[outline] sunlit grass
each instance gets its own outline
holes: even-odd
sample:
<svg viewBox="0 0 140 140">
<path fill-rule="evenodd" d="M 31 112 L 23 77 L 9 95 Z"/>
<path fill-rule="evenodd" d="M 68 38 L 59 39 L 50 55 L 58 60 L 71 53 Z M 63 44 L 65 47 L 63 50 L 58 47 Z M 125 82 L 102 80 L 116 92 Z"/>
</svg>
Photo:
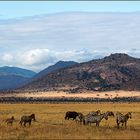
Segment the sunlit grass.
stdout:
<svg viewBox="0 0 140 140">
<path fill-rule="evenodd" d="M 0 104 L 0 139 L 140 139 L 139 132 L 140 134 L 140 104 L 138 103 L 130 103 L 132 104 L 124 103 L 86 103 L 88 104 L 80 103 L 73 103 L 68 104 Z M 102 121 L 99 128 L 95 128 L 95 124 L 90 125 L 86 125 L 86 126 L 75 123 L 75 121 L 71 120 L 64 120 L 65 112 L 70 110 L 72 111 L 76 111 L 84 113 L 82 114 L 87 114 L 88 112 L 98 110 L 99 108 L 102 112 L 111 111 L 115 112 L 118 111 L 125 113 L 129 111 L 133 112 L 132 115 L 132 119 L 128 120 L 127 129 L 122 128 L 118 130 L 116 126 L 115 118 L 111 117 L 107 121 L 105 120 Z M 30 114 L 35 112 L 36 116 L 37 122 L 33 122 L 31 126 L 32 127 L 21 127 L 19 124 L 20 117 L 25 114 Z M 7 126 L 7 124 L 3 120 L 7 118 L 12 116 L 14 116 L 16 120 L 13 125 L 14 126 Z"/>
</svg>

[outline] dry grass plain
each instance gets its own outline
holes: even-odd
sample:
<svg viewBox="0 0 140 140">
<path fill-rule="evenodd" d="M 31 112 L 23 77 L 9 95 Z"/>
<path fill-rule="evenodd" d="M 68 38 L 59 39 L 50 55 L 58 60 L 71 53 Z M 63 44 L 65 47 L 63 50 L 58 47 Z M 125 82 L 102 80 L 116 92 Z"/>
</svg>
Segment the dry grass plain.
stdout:
<svg viewBox="0 0 140 140">
<path fill-rule="evenodd" d="M 140 98 L 140 91 L 123 91 L 117 90 L 115 91 L 105 91 L 107 92 L 90 91 L 87 92 L 87 91 L 80 93 L 69 93 L 61 91 L 57 91 L 41 92 L 35 92 L 27 93 L 29 92 L 21 93 L 5 94 L 0 94 L 0 98 L 1 96 L 4 97 L 4 96 L 11 97 L 11 96 L 18 97 L 32 97 L 41 98 L 39 97 L 43 98 L 56 97 L 60 98 L 65 97 L 73 97 L 86 98 L 90 97 L 95 98 L 108 98 L 123 97 L 136 97 Z"/>
<path fill-rule="evenodd" d="M 73 103 L 51 104 L 48 103 L 44 104 L 0 104 L 0 139 L 11 139 L 15 140 L 17 139 L 21 140 L 36 139 L 140 139 L 140 103 Z M 82 114 L 87 114 L 88 112 L 98 110 L 96 109 L 100 109 L 102 112 L 109 111 L 107 110 L 115 112 L 118 111 L 125 113 L 130 111 L 134 113 L 132 113 L 132 119 L 128 120 L 127 129 L 121 128 L 118 130 L 116 127 L 115 118 L 111 117 L 107 120 L 103 120 L 101 123 L 99 128 L 95 128 L 95 124 L 89 125 L 83 126 L 85 125 L 76 124 L 76 122 L 72 120 L 64 120 L 65 112 L 68 111 L 76 111 L 84 113 Z M 35 112 L 36 116 L 37 122 L 33 122 L 31 126 L 29 127 L 21 127 L 19 124 L 20 117 L 25 114 L 30 114 Z M 14 126 L 7 126 L 4 121 L 7 118 L 12 116 L 13 115 L 14 116 L 16 120 L 13 125 Z"/>
</svg>

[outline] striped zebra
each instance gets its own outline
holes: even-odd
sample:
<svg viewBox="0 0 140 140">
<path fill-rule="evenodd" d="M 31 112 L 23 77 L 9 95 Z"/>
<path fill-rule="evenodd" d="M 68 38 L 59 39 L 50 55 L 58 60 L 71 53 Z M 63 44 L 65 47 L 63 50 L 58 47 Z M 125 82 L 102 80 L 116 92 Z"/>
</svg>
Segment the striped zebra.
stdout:
<svg viewBox="0 0 140 140">
<path fill-rule="evenodd" d="M 84 116 L 83 121 L 83 125 L 84 123 L 84 118 L 86 120 L 91 117 L 94 116 L 101 115 L 101 111 L 99 110 L 95 111 L 93 111 L 88 113 L 88 114 Z M 89 122 L 87 123 L 91 125 L 91 122 Z"/>
<path fill-rule="evenodd" d="M 90 112 L 89 113 L 88 115 L 93 115 L 91 116 L 99 115 L 102 113 L 100 112 L 102 111 L 99 110 Z"/>
<path fill-rule="evenodd" d="M 107 116 L 113 116 L 114 117 L 115 116 L 113 112 L 112 111 L 108 111 L 105 113 L 109 115 Z"/>
<path fill-rule="evenodd" d="M 127 114 L 123 115 L 122 113 L 118 112 L 116 114 L 116 121 L 118 129 L 119 129 L 119 124 L 122 123 L 122 127 L 125 122 L 125 127 L 126 129 L 126 125 L 129 118 L 131 119 L 132 117 L 132 112 L 128 112 Z"/>
<path fill-rule="evenodd" d="M 32 120 L 36 121 L 35 116 L 35 114 L 32 114 L 28 116 L 23 115 L 25 116 L 22 116 L 20 122 L 19 123 L 22 127 L 23 122 L 24 124 L 25 127 L 27 122 L 28 123 L 30 127 Z"/>
<path fill-rule="evenodd" d="M 108 114 L 107 113 L 103 113 L 103 114 L 92 116 L 94 115 L 89 115 L 84 118 L 83 122 L 84 126 L 86 124 L 90 124 L 88 123 L 92 124 L 90 123 L 96 123 L 96 126 L 100 127 L 99 126 L 99 125 L 103 118 L 107 120 L 108 120 Z"/>
<path fill-rule="evenodd" d="M 78 113 L 78 117 L 77 115 L 75 121 L 78 123 L 82 124 L 84 117 L 85 116 L 81 113 Z"/>
</svg>

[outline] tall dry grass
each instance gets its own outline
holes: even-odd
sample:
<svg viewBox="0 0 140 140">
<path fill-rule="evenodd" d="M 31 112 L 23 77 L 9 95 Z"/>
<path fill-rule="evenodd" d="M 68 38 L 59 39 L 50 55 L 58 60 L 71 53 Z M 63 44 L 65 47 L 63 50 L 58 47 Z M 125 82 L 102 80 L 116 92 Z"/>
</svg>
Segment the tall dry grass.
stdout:
<svg viewBox="0 0 140 140">
<path fill-rule="evenodd" d="M 89 103 L 85 104 L 81 103 L 77 103 L 71 104 L 73 103 L 69 104 L 0 104 L 0 139 L 14 139 L 12 140 L 19 139 L 25 140 L 28 139 L 140 139 L 140 104 L 138 103 L 130 103 L 132 104 L 124 103 Z M 114 112 L 119 111 L 123 113 L 125 113 L 129 111 L 133 112 L 132 115 L 132 119 L 128 120 L 127 129 L 122 128 L 118 130 L 116 126 L 115 118 L 111 117 L 107 121 L 105 120 L 102 121 L 99 128 L 95 127 L 95 124 L 89 125 L 84 126 L 84 125 L 77 124 L 75 121 L 71 120 L 64 120 L 65 112 L 70 110 L 72 111 L 76 111 L 81 112 L 84 114 L 86 114 L 91 111 L 97 110 L 99 109 L 103 112 L 107 111 L 109 110 Z M 30 114 L 35 112 L 36 116 L 37 122 L 33 122 L 31 126 L 32 127 L 21 127 L 19 124 L 20 117 L 25 114 Z M 12 116 L 14 116 L 16 120 L 13 125 L 14 126 L 7 126 L 5 122 L 3 121 L 7 118 Z"/>
</svg>

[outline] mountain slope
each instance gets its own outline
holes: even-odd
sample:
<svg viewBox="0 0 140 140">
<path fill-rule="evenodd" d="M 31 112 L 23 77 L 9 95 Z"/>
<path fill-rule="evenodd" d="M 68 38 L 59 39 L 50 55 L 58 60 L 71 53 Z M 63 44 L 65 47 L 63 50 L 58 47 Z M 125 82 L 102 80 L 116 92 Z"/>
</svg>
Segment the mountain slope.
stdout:
<svg viewBox="0 0 140 140">
<path fill-rule="evenodd" d="M 77 64 L 79 63 L 72 61 L 58 61 L 57 63 L 48 67 L 37 74 L 33 77 L 33 81 L 35 79 L 37 79 L 52 72 L 58 70 L 62 68 L 67 68 Z"/>
<path fill-rule="evenodd" d="M 65 68 L 51 73 L 43 76 L 27 85 L 22 88 L 25 89 L 33 89 L 31 90 L 38 89 L 55 89 L 59 88 L 65 89 L 63 88 L 68 87 L 69 89 L 73 89 L 90 90 L 112 90 L 116 89 L 135 90 L 140 90 L 140 59 L 135 58 L 131 57 L 126 54 L 111 54 L 111 55 L 102 59 L 94 60 L 87 62 L 78 64 L 74 66 L 69 68 Z"/>
<path fill-rule="evenodd" d="M 15 67 L 10 67 L 6 66 L 4 67 L 0 67 L 0 90 L 11 89 L 13 89 L 21 85 L 27 81 L 33 76 L 36 74 L 35 72 L 28 70 Z"/>
<path fill-rule="evenodd" d="M 19 86 L 28 80 L 30 79 L 28 78 L 17 75 L 2 75 L 4 76 L 0 76 L 0 90 L 14 89 L 15 88 Z"/>
<path fill-rule="evenodd" d="M 36 73 L 30 70 L 28 70 L 16 67 L 12 67 L 4 66 L 5 67 L 0 67 L 0 76 L 3 75 L 17 75 L 30 78 L 31 77 L 33 77 Z"/>
</svg>

